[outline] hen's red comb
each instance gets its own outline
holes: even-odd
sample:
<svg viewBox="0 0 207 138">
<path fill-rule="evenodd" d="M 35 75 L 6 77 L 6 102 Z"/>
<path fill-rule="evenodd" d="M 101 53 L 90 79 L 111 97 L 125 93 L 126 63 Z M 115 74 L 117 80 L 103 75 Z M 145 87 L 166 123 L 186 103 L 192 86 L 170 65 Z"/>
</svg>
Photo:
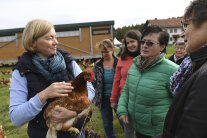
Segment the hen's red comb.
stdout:
<svg viewBox="0 0 207 138">
<path fill-rule="evenodd" d="M 89 68 L 87 68 L 87 72 L 90 72 L 93 77 L 95 76 L 95 73 Z"/>
</svg>

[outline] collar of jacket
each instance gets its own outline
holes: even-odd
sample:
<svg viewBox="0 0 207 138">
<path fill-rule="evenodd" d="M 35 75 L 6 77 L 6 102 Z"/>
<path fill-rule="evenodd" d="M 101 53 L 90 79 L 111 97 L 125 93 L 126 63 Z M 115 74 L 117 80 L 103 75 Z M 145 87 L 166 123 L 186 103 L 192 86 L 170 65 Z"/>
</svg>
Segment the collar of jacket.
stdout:
<svg viewBox="0 0 207 138">
<path fill-rule="evenodd" d="M 176 58 L 177 59 L 176 62 L 180 60 L 184 59 L 189 55 L 187 54 L 186 54 L 178 59 L 175 57 L 175 54 L 172 55 L 174 59 L 175 59 Z M 175 61 L 175 60 L 174 60 L 174 61 Z"/>
<path fill-rule="evenodd" d="M 127 54 L 125 54 L 125 60 L 132 59 L 136 58 L 134 57 L 133 57 Z M 137 56 L 136 55 L 136 57 L 137 57 Z"/>
<path fill-rule="evenodd" d="M 99 59 L 101 60 L 98 60 L 96 65 L 99 67 L 103 68 L 103 58 Z"/>
<path fill-rule="evenodd" d="M 33 71 L 34 72 L 38 73 L 38 71 L 34 69 L 34 67 L 32 63 L 32 59 L 33 53 L 29 52 L 24 52 L 22 56 L 18 58 L 18 62 L 17 63 L 14 67 L 13 70 L 18 68 L 19 70 L 20 72 L 21 70 L 20 74 L 21 76 L 25 75 L 25 73 Z"/>
<path fill-rule="evenodd" d="M 201 67 L 207 60 L 207 45 L 204 46 L 193 52 L 192 52 L 189 54 L 192 61 L 193 71 L 194 71 Z"/>
<path fill-rule="evenodd" d="M 103 60 L 105 59 L 101 58 L 99 61 L 98 60 L 96 65 L 99 67 L 103 68 Z M 118 61 L 118 59 L 114 56 L 113 55 L 114 59 L 114 63 L 113 67 L 116 66 L 116 65 Z"/>
</svg>

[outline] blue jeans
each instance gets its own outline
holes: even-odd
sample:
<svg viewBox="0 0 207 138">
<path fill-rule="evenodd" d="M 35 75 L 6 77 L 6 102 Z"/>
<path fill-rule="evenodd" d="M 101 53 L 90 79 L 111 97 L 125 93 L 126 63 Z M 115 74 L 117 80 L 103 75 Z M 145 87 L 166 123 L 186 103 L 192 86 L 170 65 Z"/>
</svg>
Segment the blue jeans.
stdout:
<svg viewBox="0 0 207 138">
<path fill-rule="evenodd" d="M 82 129 L 81 134 L 79 138 L 85 138 L 85 131 L 83 130 Z"/>
<path fill-rule="evenodd" d="M 103 101 L 101 110 L 100 110 L 103 122 L 103 124 L 107 137 L 108 138 L 116 138 L 116 135 L 114 131 L 113 124 L 113 111 L 110 105 L 110 99 L 108 98 L 104 98 Z"/>
</svg>

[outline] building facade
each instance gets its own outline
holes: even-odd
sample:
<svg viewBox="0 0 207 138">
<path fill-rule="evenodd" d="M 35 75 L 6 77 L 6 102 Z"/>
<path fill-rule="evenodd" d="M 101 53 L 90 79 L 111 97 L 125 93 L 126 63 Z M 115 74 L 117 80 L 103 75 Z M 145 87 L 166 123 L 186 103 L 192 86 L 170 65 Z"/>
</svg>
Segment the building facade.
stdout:
<svg viewBox="0 0 207 138">
<path fill-rule="evenodd" d="M 163 29 L 168 32 L 170 36 L 169 43 L 170 44 L 174 44 L 180 37 L 181 32 L 182 34 L 182 27 L 181 25 L 182 17 L 177 17 L 179 18 L 175 18 L 161 19 L 147 20 L 145 24 L 145 26 L 155 25 L 159 26 Z"/>
<path fill-rule="evenodd" d="M 55 27 L 58 43 L 59 41 L 58 47 L 63 49 L 71 53 L 74 58 L 78 59 L 84 59 L 99 58 L 101 57 L 99 49 L 96 46 L 96 44 L 104 39 L 111 38 L 113 38 L 114 22 L 115 21 L 103 21 L 99 22 L 90 22 L 84 23 L 68 24 L 54 25 Z M 22 55 L 23 52 L 25 52 L 24 48 L 22 46 L 22 35 L 24 28 L 16 28 L 14 29 L 10 29 L 0 30 L 0 62 L 13 62 L 17 61 L 17 58 Z"/>
</svg>

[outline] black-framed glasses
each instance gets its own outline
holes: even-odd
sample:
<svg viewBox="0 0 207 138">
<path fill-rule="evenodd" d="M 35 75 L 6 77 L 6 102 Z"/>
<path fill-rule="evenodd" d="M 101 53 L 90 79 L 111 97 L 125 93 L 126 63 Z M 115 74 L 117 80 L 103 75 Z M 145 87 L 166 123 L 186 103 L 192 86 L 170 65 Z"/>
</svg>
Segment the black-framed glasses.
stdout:
<svg viewBox="0 0 207 138">
<path fill-rule="evenodd" d="M 141 41 L 143 40 L 139 41 L 141 45 L 144 45 L 146 43 L 147 46 L 152 46 L 156 44 L 160 44 L 161 43 L 157 43 L 149 41 Z"/>
</svg>

